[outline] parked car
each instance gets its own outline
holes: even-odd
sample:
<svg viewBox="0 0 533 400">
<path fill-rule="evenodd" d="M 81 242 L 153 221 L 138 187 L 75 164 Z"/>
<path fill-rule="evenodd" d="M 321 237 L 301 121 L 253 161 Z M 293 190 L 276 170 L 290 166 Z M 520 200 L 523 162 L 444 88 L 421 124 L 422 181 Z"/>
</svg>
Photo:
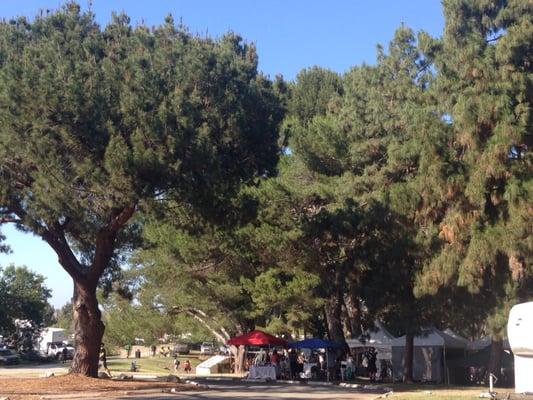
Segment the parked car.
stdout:
<svg viewBox="0 0 533 400">
<path fill-rule="evenodd" d="M 74 347 L 65 344 L 61 342 L 56 342 L 58 343 L 49 343 L 46 355 L 50 358 L 54 358 L 59 360 L 63 360 L 64 357 L 63 350 L 66 346 L 67 352 L 66 359 L 73 359 L 74 355 Z"/>
<path fill-rule="evenodd" d="M 20 359 L 29 361 L 34 362 L 46 362 L 51 360 L 47 357 L 43 357 L 38 351 L 34 350 L 28 350 L 30 351 L 20 352 L 19 355 Z"/>
<path fill-rule="evenodd" d="M 178 343 L 179 344 L 174 344 L 173 349 L 173 356 L 177 354 L 189 354 L 190 350 L 190 349 L 188 344 Z"/>
<path fill-rule="evenodd" d="M 19 362 L 19 357 L 12 351 L 8 349 L 0 349 L 0 364 L 3 365 L 11 365 L 18 364 Z"/>
<path fill-rule="evenodd" d="M 200 354 L 205 355 L 210 355 L 214 353 L 214 347 L 212 343 L 208 342 L 203 342 L 200 347 Z"/>
<path fill-rule="evenodd" d="M 229 355 L 231 354 L 230 349 L 229 347 L 225 345 L 221 345 L 219 348 L 219 355 Z"/>
</svg>

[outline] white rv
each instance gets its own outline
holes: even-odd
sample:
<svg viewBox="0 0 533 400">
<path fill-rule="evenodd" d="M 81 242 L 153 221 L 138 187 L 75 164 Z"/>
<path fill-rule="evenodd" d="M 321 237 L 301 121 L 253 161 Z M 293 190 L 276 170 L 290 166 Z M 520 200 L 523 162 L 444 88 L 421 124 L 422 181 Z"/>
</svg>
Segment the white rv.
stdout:
<svg viewBox="0 0 533 400">
<path fill-rule="evenodd" d="M 74 354 L 74 348 L 68 344 L 65 329 L 49 327 L 44 329 L 37 340 L 36 347 L 42 356 L 57 359 L 63 359 L 64 355 L 63 350 L 65 347 L 67 350 L 67 359 L 71 359 Z"/>
<path fill-rule="evenodd" d="M 515 393 L 533 393 L 533 322 L 533 301 L 516 305 L 511 309 L 508 324 L 508 337 L 510 346 L 514 355 L 515 365 Z"/>
</svg>

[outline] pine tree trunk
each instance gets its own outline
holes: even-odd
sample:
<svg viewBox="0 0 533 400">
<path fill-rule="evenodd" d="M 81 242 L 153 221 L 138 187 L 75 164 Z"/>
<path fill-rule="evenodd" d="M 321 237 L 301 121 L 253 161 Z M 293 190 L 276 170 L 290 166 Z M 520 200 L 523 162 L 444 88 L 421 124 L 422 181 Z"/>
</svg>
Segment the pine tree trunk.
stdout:
<svg viewBox="0 0 533 400">
<path fill-rule="evenodd" d="M 343 330 L 342 315 L 342 308 L 344 301 L 343 297 L 344 295 L 344 279 L 340 271 L 336 271 L 335 275 L 334 288 L 325 303 L 324 308 L 329 339 L 342 345 L 343 349 L 347 347 Z"/>
<path fill-rule="evenodd" d="M 407 383 L 413 383 L 413 367 L 414 345 L 414 334 L 407 334 L 406 337 L 404 361 L 403 381 Z"/>
<path fill-rule="evenodd" d="M 345 338 L 343 329 L 342 318 L 343 295 L 342 290 L 339 284 L 339 278 L 337 275 L 336 280 L 336 287 L 330 297 L 326 300 L 324 310 L 325 308 L 325 313 L 329 339 L 341 343 L 345 343 Z"/>
<path fill-rule="evenodd" d="M 358 299 L 352 294 L 346 294 L 344 297 L 344 302 L 346 310 L 347 319 L 346 324 L 351 337 L 356 338 L 361 335 L 361 316 L 360 312 Z"/>
<path fill-rule="evenodd" d="M 101 313 L 99 309 L 96 294 L 96 285 L 89 285 L 75 282 L 75 287 L 73 301 L 73 317 L 75 328 L 75 342 L 76 350 L 70 372 L 92 377 L 98 377 L 99 352 L 102 339 L 104 332 L 104 325 L 101 319 Z"/>
<path fill-rule="evenodd" d="M 325 313 L 327 321 L 328 335 L 330 340 L 341 343 L 345 343 L 345 340 L 341 318 L 341 312 L 342 310 L 341 303 L 336 296 L 332 296 L 331 298 L 326 301 L 325 308 Z"/>
<path fill-rule="evenodd" d="M 490 357 L 489 359 L 488 372 L 494 374 L 498 379 L 500 378 L 502 351 L 503 353 L 503 343 L 501 339 L 492 338 L 491 343 Z"/>
<path fill-rule="evenodd" d="M 246 350 L 245 346 L 239 346 L 238 349 L 238 353 L 236 359 L 236 372 L 240 374 L 244 373 L 245 371 L 244 367 L 246 355 Z"/>
</svg>

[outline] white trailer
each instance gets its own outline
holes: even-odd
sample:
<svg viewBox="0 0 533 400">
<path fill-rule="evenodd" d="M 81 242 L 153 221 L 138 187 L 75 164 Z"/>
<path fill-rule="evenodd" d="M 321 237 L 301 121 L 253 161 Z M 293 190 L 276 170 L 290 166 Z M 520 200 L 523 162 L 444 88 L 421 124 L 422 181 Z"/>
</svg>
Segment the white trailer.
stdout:
<svg viewBox="0 0 533 400">
<path fill-rule="evenodd" d="M 533 393 L 533 301 L 516 305 L 511 309 L 508 324 L 508 337 L 510 346 L 514 355 L 515 365 L 515 393 Z"/>
</svg>

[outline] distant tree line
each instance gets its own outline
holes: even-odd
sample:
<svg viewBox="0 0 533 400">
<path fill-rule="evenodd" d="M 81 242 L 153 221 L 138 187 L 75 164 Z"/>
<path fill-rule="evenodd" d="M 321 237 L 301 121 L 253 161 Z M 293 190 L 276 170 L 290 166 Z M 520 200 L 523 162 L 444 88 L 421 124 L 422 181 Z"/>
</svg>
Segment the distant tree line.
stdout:
<svg viewBox="0 0 533 400">
<path fill-rule="evenodd" d="M 11 345 L 20 350 L 26 351 L 32 349 L 34 336 L 39 333 L 40 328 L 54 322 L 54 310 L 48 301 L 51 296 L 51 291 L 44 285 L 45 277 L 32 271 L 25 266 L 17 267 L 12 264 L 0 269 L 0 333 L 5 343 Z"/>
</svg>

